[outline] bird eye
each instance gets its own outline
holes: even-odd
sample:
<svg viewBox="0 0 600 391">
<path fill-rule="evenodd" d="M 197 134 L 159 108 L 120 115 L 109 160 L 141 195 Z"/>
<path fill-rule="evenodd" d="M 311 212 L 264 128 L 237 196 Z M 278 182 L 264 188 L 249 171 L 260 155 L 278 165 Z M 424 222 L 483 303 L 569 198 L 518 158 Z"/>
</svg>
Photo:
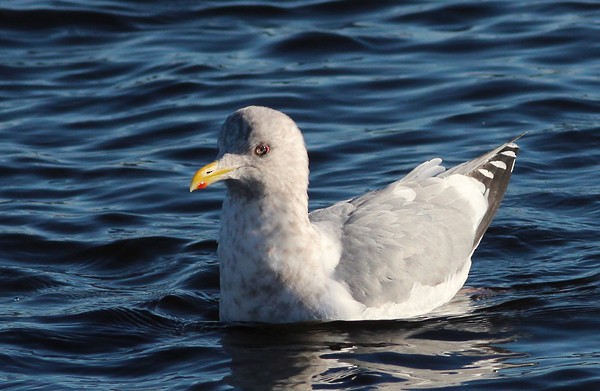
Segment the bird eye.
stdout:
<svg viewBox="0 0 600 391">
<path fill-rule="evenodd" d="M 260 144 L 255 148 L 254 152 L 257 156 L 261 156 L 261 157 L 265 155 L 270 151 L 270 147 L 268 145 L 264 144 Z"/>
</svg>

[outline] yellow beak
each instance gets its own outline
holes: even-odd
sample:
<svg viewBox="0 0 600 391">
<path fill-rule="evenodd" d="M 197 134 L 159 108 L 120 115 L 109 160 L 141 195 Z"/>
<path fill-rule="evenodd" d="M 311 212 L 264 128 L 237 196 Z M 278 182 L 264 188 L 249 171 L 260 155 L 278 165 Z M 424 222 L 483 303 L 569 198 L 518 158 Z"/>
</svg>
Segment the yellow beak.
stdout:
<svg viewBox="0 0 600 391">
<path fill-rule="evenodd" d="M 190 192 L 200 189 L 204 189 L 209 185 L 213 183 L 227 178 L 224 175 L 234 170 L 234 168 L 229 168 L 217 169 L 218 161 L 215 161 L 199 169 L 195 174 L 192 179 L 190 186 Z"/>
</svg>

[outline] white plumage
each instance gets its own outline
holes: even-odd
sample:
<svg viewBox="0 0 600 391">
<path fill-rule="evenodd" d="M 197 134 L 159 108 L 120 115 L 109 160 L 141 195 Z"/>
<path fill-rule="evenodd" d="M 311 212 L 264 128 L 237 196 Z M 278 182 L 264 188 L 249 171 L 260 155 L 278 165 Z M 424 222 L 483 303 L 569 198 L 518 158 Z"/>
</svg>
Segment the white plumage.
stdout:
<svg viewBox="0 0 600 391">
<path fill-rule="evenodd" d="M 323 320 L 397 319 L 423 315 L 449 301 L 465 283 L 471 264 L 471 256 L 497 209 L 508 184 L 518 149 L 515 143 L 508 143 L 478 158 L 445 171 L 439 158 L 420 164 L 404 178 L 382 189 L 308 213 L 308 156 L 300 130 L 288 116 L 273 109 L 252 106 L 237 111 L 226 120 L 219 138 L 218 160 L 197 171 L 192 180 L 190 191 L 205 187 L 216 181 L 225 180 L 228 195 L 223 205 L 218 252 L 221 275 L 220 317 L 222 321 L 284 323 Z"/>
</svg>

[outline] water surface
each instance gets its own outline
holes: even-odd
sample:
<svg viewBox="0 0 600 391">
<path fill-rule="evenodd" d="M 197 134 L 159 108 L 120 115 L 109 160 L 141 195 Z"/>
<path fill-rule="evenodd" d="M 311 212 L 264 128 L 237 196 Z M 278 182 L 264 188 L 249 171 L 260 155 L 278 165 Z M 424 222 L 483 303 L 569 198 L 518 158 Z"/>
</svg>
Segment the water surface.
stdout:
<svg viewBox="0 0 600 391">
<path fill-rule="evenodd" d="M 0 12 L 0 388 L 17 390 L 98 389 L 132 390 L 399 389 L 431 388 L 490 389 L 600 389 L 600 254 L 598 237 L 600 216 L 600 4 L 584 1 L 486 2 L 236 1 L 189 2 L 4 0 Z M 473 157 L 525 131 L 520 159 L 501 209 L 474 256 L 468 288 L 435 316 L 408 321 L 354 322 L 248 329 L 218 323 L 219 282 L 216 249 L 223 186 L 192 194 L 186 189 L 195 170 L 215 157 L 218 127 L 229 113 L 248 104 L 268 105 L 291 115 L 303 130 L 311 159 L 311 209 L 388 184 L 424 160 L 440 155 L 449 166 Z"/>
</svg>

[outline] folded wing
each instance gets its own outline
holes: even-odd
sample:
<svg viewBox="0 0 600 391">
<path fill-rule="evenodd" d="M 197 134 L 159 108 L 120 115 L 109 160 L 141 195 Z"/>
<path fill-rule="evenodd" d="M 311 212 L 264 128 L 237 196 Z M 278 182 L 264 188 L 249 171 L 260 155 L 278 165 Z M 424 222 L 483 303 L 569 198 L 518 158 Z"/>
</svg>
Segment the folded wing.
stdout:
<svg viewBox="0 0 600 391">
<path fill-rule="evenodd" d="M 315 211 L 310 214 L 311 221 L 342 244 L 340 260 L 333 270 L 335 279 L 346 284 L 354 299 L 369 307 L 381 306 L 387 303 L 400 303 L 409 300 L 414 286 L 434 287 L 443 284 L 470 264 L 470 257 L 490 223 L 506 190 L 518 151 L 515 139 L 486 154 L 446 171 L 440 164 L 441 159 L 434 159 L 418 166 L 404 178 L 384 188 L 354 199 L 338 203 L 328 208 Z"/>
</svg>

